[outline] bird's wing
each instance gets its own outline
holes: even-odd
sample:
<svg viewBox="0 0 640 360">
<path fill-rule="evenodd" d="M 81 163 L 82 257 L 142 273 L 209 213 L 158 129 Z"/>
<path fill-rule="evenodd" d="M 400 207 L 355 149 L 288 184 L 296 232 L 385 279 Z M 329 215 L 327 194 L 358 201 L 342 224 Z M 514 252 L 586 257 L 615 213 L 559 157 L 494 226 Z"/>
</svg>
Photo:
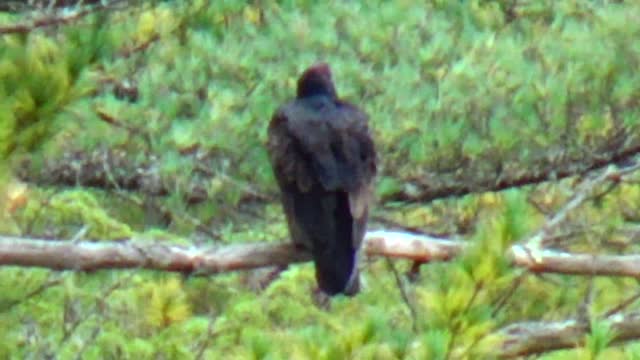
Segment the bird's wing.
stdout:
<svg viewBox="0 0 640 360">
<path fill-rule="evenodd" d="M 269 126 L 269 138 L 268 147 L 277 180 L 282 189 L 295 187 L 298 191 L 307 192 L 317 186 L 328 192 L 342 191 L 348 194 L 349 211 L 354 219 L 366 218 L 368 205 L 371 198 L 372 182 L 376 172 L 376 151 L 369 131 L 367 115 L 354 106 L 343 101 L 337 104 L 324 102 L 308 103 L 294 101 L 276 111 Z M 284 195 L 285 211 L 288 203 L 292 201 Z"/>
<path fill-rule="evenodd" d="M 346 292 L 355 293 L 357 286 L 353 279 L 357 279 L 356 253 L 364 234 L 376 160 L 375 150 L 369 133 L 366 115 L 353 106 L 347 104 L 336 106 L 326 102 L 307 103 L 296 101 L 284 106 L 275 113 L 269 126 L 268 149 L 275 175 L 281 190 L 282 202 L 293 241 L 310 249 L 313 253 L 318 283 L 327 293 Z"/>
<path fill-rule="evenodd" d="M 375 166 L 376 154 L 368 127 L 368 117 L 355 106 L 341 102 L 336 104 L 332 103 L 328 104 L 320 103 L 319 109 L 310 112 L 307 106 L 296 106 L 288 113 L 288 130 L 298 149 L 306 158 L 310 165 L 310 174 L 328 191 L 340 190 L 349 192 L 370 182 L 376 171 Z"/>
<path fill-rule="evenodd" d="M 278 110 L 273 116 L 269 126 L 268 135 L 268 149 L 275 176 L 280 186 L 295 184 L 303 191 L 307 191 L 311 187 L 313 178 L 307 166 L 308 160 L 305 153 L 301 150 L 297 140 L 290 130 L 291 123 L 290 116 L 285 107 Z"/>
<path fill-rule="evenodd" d="M 295 183 L 303 193 L 318 183 L 325 191 L 344 191 L 348 193 L 351 212 L 356 219 L 363 215 L 369 201 L 372 182 L 376 172 L 376 151 L 369 131 L 367 115 L 349 103 L 339 103 L 339 106 L 327 106 L 309 110 L 309 105 L 293 102 L 278 110 L 274 115 L 269 127 L 269 138 L 268 147 L 275 173 L 280 185 Z"/>
</svg>

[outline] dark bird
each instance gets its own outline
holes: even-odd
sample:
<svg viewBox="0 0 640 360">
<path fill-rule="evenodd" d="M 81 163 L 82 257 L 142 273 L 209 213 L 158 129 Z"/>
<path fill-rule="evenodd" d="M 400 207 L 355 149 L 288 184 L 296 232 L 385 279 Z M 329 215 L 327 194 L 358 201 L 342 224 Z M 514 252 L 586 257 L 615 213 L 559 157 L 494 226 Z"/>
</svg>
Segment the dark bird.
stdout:
<svg viewBox="0 0 640 360">
<path fill-rule="evenodd" d="M 354 295 L 359 291 L 359 276 L 357 264 L 357 253 L 365 232 L 373 179 L 376 173 L 376 152 L 368 126 L 368 116 L 357 107 L 338 98 L 329 66 L 323 62 L 308 68 L 298 80 L 296 98 L 282 106 L 273 114 L 268 131 L 268 149 L 272 166 L 281 192 L 281 199 L 290 234 L 295 244 L 311 252 L 315 264 L 317 285 L 325 293 L 332 296 L 337 294 Z"/>
</svg>

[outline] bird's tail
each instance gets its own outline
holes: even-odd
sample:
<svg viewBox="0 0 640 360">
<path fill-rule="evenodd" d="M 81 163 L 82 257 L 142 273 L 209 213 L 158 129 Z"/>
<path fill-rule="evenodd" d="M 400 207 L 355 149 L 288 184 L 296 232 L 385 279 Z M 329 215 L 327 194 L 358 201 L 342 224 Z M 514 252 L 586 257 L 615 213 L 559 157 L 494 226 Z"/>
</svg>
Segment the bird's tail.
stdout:
<svg viewBox="0 0 640 360">
<path fill-rule="evenodd" d="M 332 296 L 341 293 L 351 296 L 356 294 L 360 288 L 357 264 L 357 253 L 363 234 L 364 225 L 366 221 L 364 217 L 359 221 L 353 218 L 349 204 L 349 197 L 347 192 L 327 192 L 323 190 L 311 191 L 296 198 L 295 212 L 297 221 L 304 230 L 300 235 L 306 235 L 315 264 L 316 278 L 319 288 L 326 294 Z"/>
<path fill-rule="evenodd" d="M 316 279 L 319 287 L 322 291 L 331 296 L 342 293 L 348 296 L 356 295 L 360 289 L 360 284 L 356 250 L 350 247 L 348 248 L 328 249 L 321 254 L 314 254 L 314 259 L 316 275 Z M 345 244 L 351 245 L 349 241 Z"/>
</svg>

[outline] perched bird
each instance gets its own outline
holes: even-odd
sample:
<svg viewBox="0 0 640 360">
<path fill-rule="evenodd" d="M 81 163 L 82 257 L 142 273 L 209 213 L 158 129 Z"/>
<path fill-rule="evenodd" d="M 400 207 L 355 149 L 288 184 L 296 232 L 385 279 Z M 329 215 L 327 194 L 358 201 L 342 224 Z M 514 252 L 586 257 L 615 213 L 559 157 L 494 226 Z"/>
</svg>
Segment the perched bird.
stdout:
<svg viewBox="0 0 640 360">
<path fill-rule="evenodd" d="M 337 294 L 354 295 L 359 291 L 359 276 L 357 264 L 357 252 L 364 236 L 373 181 L 376 171 L 376 152 L 368 126 L 368 116 L 355 106 L 338 98 L 329 67 L 325 62 L 309 67 L 298 80 L 296 98 L 282 106 L 275 112 L 269 125 L 267 146 L 274 173 L 281 191 L 281 200 L 293 243 L 310 251 L 314 261 L 318 286 L 326 294 L 332 296 Z"/>
</svg>

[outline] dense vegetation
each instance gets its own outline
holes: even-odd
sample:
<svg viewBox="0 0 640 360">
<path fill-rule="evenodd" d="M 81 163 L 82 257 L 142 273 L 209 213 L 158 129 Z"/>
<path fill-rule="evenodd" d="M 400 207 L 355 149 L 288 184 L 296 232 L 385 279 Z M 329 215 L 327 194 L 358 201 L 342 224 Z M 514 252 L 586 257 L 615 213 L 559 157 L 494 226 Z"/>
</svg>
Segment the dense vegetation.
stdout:
<svg viewBox="0 0 640 360">
<path fill-rule="evenodd" d="M 330 62 L 340 95 L 362 106 L 370 114 L 382 165 L 372 228 L 398 224 L 432 233 L 460 236 L 472 244 L 464 256 L 447 263 L 423 265 L 419 279 L 407 286 L 411 307 L 403 300 L 392 269 L 409 269 L 410 263 L 373 260 L 365 263 L 362 294 L 352 299 L 337 298 L 328 312 L 315 306 L 309 293 L 315 284 L 311 265 L 293 266 L 262 291 L 256 284 L 261 273 L 236 273 L 203 278 L 139 271 L 61 272 L 13 267 L 0 269 L 0 358 L 86 358 L 90 359 L 205 358 L 434 359 L 491 357 L 500 339 L 491 334 L 505 325 L 525 320 L 560 320 L 575 316 L 586 302 L 589 316 L 598 316 L 638 290 L 636 280 L 552 275 L 537 276 L 512 267 L 503 250 L 532 232 L 572 194 L 573 179 L 425 203 L 392 201 L 400 193 L 410 194 L 438 179 L 472 180 L 490 174 L 500 178 L 541 170 L 541 164 L 566 159 L 590 159 L 638 143 L 640 80 L 640 3 L 598 0 L 550 1 L 320 1 L 197 1 L 149 2 L 85 16 L 68 24 L 0 36 L 0 144 L 1 234 L 66 239 L 161 241 L 200 244 L 280 240 L 287 235 L 264 145 L 266 126 L 275 107 L 293 95 L 299 71 L 320 59 Z M 637 223 L 640 219 L 640 187 L 630 181 L 603 192 L 571 216 L 555 246 L 572 250 L 619 253 L 639 253 Z M 606 327 L 594 326 L 583 348 L 544 354 L 542 358 L 640 358 L 640 346 L 634 342 L 613 347 Z M 60 181 L 65 168 L 88 168 L 80 187 Z M 30 22 L 26 13 L 0 13 L 0 26 Z"/>
</svg>

